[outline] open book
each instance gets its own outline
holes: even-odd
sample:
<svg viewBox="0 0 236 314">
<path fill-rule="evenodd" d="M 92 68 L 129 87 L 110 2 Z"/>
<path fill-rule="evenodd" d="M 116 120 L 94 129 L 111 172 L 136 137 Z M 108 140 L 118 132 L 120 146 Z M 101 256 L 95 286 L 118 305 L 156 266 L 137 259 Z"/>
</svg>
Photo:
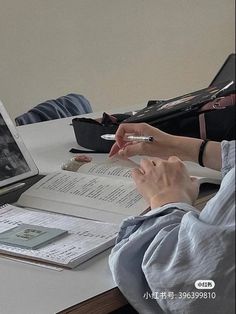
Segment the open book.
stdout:
<svg viewBox="0 0 236 314">
<path fill-rule="evenodd" d="M 215 184 L 219 185 L 221 181 L 221 173 L 218 171 L 214 170 L 204 167 L 202 167 L 196 163 L 188 161 L 186 161 L 184 162 L 190 175 L 197 178 L 198 179 L 200 184 L 207 183 Z"/>
<path fill-rule="evenodd" d="M 131 169 L 136 164 L 130 161 L 106 161 L 108 162 L 96 164 L 92 162 L 83 164 L 76 172 L 62 170 L 48 175 L 38 182 L 25 192 L 21 196 L 17 203 L 21 206 L 42 209 L 60 213 L 64 213 L 81 217 L 116 223 L 120 223 L 125 218 L 132 215 L 138 215 L 145 211 L 149 206 L 138 192 L 131 177 Z"/>
<path fill-rule="evenodd" d="M 63 170 L 46 176 L 21 195 L 17 203 L 21 206 L 35 208 L 87 218 L 116 223 L 120 223 L 126 217 L 144 213 L 149 206 L 136 189 L 135 185 L 131 177 L 131 168 L 138 166 L 134 162 L 125 160 L 121 161 L 113 160 L 109 160 L 103 163 L 86 163 L 79 167 L 76 172 Z M 204 168 L 192 163 L 186 163 L 189 173 L 199 177 L 200 182 L 220 183 L 220 176 L 219 172 Z"/>
<path fill-rule="evenodd" d="M 51 229 L 52 228 L 58 228 L 67 231 L 67 235 L 36 249 L 30 249 L 2 244 L 0 241 L 0 253 L 12 256 L 39 261 L 66 267 L 69 268 L 74 268 L 79 264 L 99 253 L 114 245 L 116 236 L 118 231 L 118 225 L 110 223 L 99 222 L 91 220 L 59 214 L 42 211 L 21 208 L 6 204 L 0 208 L 0 236 L 5 234 L 8 230 L 10 231 L 23 224 Z M 27 238 L 18 233 L 16 235 L 26 242 L 32 234 L 28 234 Z M 36 233 L 34 238 L 37 238 Z"/>
</svg>

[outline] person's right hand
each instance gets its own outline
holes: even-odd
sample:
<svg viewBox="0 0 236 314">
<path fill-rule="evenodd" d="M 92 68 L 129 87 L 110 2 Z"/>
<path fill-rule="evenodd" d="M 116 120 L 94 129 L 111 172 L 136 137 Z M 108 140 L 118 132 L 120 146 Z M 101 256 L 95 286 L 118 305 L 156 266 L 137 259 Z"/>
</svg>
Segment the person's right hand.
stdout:
<svg viewBox="0 0 236 314">
<path fill-rule="evenodd" d="M 166 161 L 159 158 L 142 159 L 139 167 L 132 170 L 132 176 L 139 192 L 147 201 L 152 209 L 171 203 L 181 202 L 193 205 L 198 196 L 199 190 L 199 183 L 197 178 L 190 177 L 186 167 L 182 161 L 177 157 L 173 156 Z"/>
<path fill-rule="evenodd" d="M 162 159 L 167 159 L 171 156 L 177 156 L 180 160 L 198 162 L 199 156 L 199 150 L 202 143 L 202 139 L 171 135 L 160 130 L 145 123 L 122 123 L 119 127 L 116 133 L 116 142 L 112 147 L 109 155 L 110 157 L 117 155 L 123 158 L 131 157 L 137 155 L 144 155 L 152 157 L 158 157 Z M 222 165 L 221 156 L 221 143 L 219 142 L 210 141 L 205 148 L 203 158 L 204 166 L 220 171 Z M 130 134 L 144 136 L 152 136 L 155 140 L 152 142 L 126 142 L 124 139 L 126 135 L 132 135 Z"/>
<path fill-rule="evenodd" d="M 110 152 L 109 157 L 111 157 L 117 154 L 122 157 L 126 158 L 137 155 L 141 155 L 152 156 L 161 158 L 166 159 L 171 156 L 175 155 L 178 156 L 180 155 L 177 149 L 176 142 L 177 137 L 166 133 L 145 123 L 125 123 L 120 125 L 116 133 L 116 143 L 112 147 Z M 125 134 L 130 134 L 150 136 L 154 138 L 154 142 L 128 142 L 124 141 Z"/>
</svg>

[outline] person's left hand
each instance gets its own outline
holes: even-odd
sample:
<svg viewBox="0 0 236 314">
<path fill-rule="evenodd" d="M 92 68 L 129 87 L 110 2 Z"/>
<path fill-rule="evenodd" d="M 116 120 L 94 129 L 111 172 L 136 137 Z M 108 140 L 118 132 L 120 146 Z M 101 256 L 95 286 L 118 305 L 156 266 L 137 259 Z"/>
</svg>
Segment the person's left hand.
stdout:
<svg viewBox="0 0 236 314">
<path fill-rule="evenodd" d="M 179 158 L 172 156 L 167 161 L 158 158 L 142 159 L 140 163 L 140 168 L 136 168 L 132 170 L 132 176 L 141 195 L 147 200 L 151 207 L 151 209 L 162 206 L 169 203 L 178 202 L 184 202 L 192 205 L 197 198 L 199 191 L 199 185 L 197 179 L 189 176 L 189 174 L 183 162 Z"/>
</svg>

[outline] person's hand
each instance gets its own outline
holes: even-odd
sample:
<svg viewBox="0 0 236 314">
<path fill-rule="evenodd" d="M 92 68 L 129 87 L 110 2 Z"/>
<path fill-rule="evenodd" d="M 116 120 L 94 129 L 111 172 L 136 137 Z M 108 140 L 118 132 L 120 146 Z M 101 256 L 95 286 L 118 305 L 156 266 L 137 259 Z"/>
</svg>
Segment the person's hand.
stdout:
<svg viewBox="0 0 236 314">
<path fill-rule="evenodd" d="M 118 157 L 126 158 L 137 155 L 143 155 L 157 157 L 164 159 L 167 159 L 171 156 L 176 156 L 182 160 L 198 162 L 199 151 L 202 141 L 202 139 L 172 135 L 164 132 L 145 123 L 122 123 L 119 127 L 116 133 L 116 142 L 111 148 L 109 156 L 112 157 L 115 155 Z M 218 142 L 209 141 L 204 152 L 203 159 L 205 166 L 213 169 L 220 170 L 221 166 L 221 144 Z M 154 138 L 154 142 L 127 142 L 124 140 L 125 136 L 129 134 L 151 136 Z"/>
<path fill-rule="evenodd" d="M 163 158 L 167 158 L 172 155 L 177 155 L 176 146 L 176 137 L 161 131 L 145 123 L 129 123 L 125 123 L 120 125 L 116 133 L 116 143 L 112 147 L 109 156 L 111 157 L 115 155 L 121 156 L 127 158 L 136 155 L 156 156 Z M 124 141 L 125 134 L 130 134 L 151 136 L 154 138 L 154 142 L 128 142 Z"/>
<path fill-rule="evenodd" d="M 150 205 L 151 209 L 162 206 L 169 203 L 178 202 L 183 202 L 192 205 L 195 201 L 199 192 L 199 188 L 198 179 L 190 177 L 184 164 L 181 160 L 174 156 L 168 159 L 168 161 L 157 158 L 145 159 L 141 159 L 140 168 L 136 168 L 132 170 L 132 176 L 139 192 L 147 201 Z"/>
</svg>

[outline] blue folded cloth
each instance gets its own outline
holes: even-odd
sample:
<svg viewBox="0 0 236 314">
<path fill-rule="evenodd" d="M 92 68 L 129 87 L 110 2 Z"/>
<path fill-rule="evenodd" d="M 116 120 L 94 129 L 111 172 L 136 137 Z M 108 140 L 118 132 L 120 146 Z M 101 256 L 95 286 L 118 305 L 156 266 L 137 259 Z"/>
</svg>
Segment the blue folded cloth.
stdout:
<svg viewBox="0 0 236 314">
<path fill-rule="evenodd" d="M 60 97 L 54 100 L 48 100 L 44 102 L 39 104 L 27 112 L 15 118 L 15 122 L 17 126 L 22 125 L 35 123 L 45 121 L 73 116 L 92 112 L 92 108 L 88 100 L 82 95 L 77 94 L 71 93 Z"/>
</svg>

